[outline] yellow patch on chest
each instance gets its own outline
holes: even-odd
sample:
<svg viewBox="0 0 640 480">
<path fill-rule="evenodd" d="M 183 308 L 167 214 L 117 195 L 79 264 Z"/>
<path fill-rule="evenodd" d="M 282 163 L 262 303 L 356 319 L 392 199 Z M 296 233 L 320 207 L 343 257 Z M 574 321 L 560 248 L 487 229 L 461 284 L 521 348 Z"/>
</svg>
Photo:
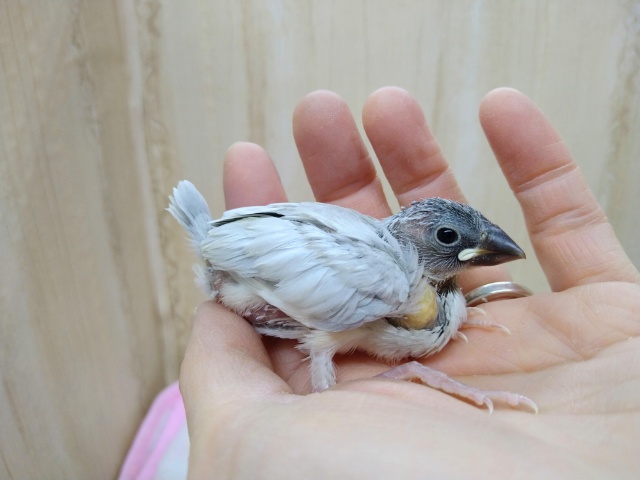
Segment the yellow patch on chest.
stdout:
<svg viewBox="0 0 640 480">
<path fill-rule="evenodd" d="M 430 327 L 436 320 L 438 315 L 438 312 L 435 289 L 429 288 L 425 293 L 419 303 L 419 310 L 414 314 L 408 315 L 397 322 L 401 326 L 408 329 L 422 329 Z"/>
</svg>

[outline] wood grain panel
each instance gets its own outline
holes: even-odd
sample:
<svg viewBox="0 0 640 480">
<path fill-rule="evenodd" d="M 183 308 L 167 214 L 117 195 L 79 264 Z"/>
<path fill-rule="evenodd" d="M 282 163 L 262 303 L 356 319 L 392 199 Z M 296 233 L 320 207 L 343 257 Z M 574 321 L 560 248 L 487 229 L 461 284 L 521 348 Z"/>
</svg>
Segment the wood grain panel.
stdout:
<svg viewBox="0 0 640 480">
<path fill-rule="evenodd" d="M 158 390 L 177 377 L 193 311 L 202 297 L 193 284 L 190 265 L 194 259 L 179 228 L 164 211 L 171 188 L 180 178 L 190 178 L 202 189 L 216 214 L 223 212 L 221 181 L 223 152 L 236 140 L 250 140 L 264 145 L 275 160 L 292 201 L 311 199 L 291 134 L 291 114 L 298 99 L 314 89 L 328 88 L 342 95 L 358 116 L 367 94 L 390 83 L 407 88 L 418 98 L 470 201 L 507 230 L 531 253 L 519 210 L 498 170 L 477 121 L 478 103 L 491 88 L 506 85 L 521 89 L 542 107 L 563 134 L 634 262 L 640 264 L 639 228 L 640 123 L 640 1 L 389 0 L 350 1 L 242 0 L 118 0 L 114 3 L 85 0 L 0 0 L 0 418 L 1 478 L 114 478 L 141 418 Z M 511 265 L 515 278 L 539 291 L 547 287 L 534 258 Z"/>
</svg>

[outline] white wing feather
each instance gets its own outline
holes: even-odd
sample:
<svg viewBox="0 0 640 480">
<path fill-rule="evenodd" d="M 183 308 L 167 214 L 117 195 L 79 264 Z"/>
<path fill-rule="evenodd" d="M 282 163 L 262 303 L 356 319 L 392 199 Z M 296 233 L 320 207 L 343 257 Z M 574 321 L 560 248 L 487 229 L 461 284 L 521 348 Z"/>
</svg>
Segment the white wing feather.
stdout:
<svg viewBox="0 0 640 480">
<path fill-rule="evenodd" d="M 198 250 L 200 244 L 206 237 L 211 219 L 211 214 L 205 199 L 191 182 L 183 179 L 173 190 L 173 194 L 170 198 L 170 204 L 167 209 L 179 223 L 189 234 L 191 238 L 193 246 Z"/>
<path fill-rule="evenodd" d="M 213 221 L 207 237 L 201 244 L 201 255 L 217 270 L 226 271 L 236 282 L 246 285 L 256 295 L 306 326 L 331 331 L 350 329 L 382 317 L 404 315 L 414 302 L 410 296 L 421 293 L 415 287 L 421 282 L 423 272 L 417 261 L 417 253 L 414 248 L 403 246 L 377 220 L 350 210 L 331 205 L 314 203 L 276 204 L 265 207 L 250 207 L 228 211 L 218 220 Z"/>
</svg>

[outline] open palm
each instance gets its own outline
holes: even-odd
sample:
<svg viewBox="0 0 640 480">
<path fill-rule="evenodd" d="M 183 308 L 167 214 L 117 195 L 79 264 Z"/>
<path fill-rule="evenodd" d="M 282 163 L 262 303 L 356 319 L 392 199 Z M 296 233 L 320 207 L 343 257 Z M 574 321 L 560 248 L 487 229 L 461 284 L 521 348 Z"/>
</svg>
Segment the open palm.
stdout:
<svg viewBox="0 0 640 480">
<path fill-rule="evenodd" d="M 511 477 L 599 477 L 612 473 L 619 478 L 636 474 L 640 465 L 636 454 L 640 441 L 640 277 L 622 249 L 563 142 L 542 113 L 524 95 L 506 88 L 489 93 L 481 107 L 480 120 L 502 169 L 523 210 L 536 254 L 547 276 L 552 292 L 515 300 L 492 302 L 481 306 L 489 318 L 510 328 L 512 335 L 478 330 L 468 331 L 469 343 L 454 342 L 424 363 L 485 389 L 514 391 L 534 399 L 540 408 L 540 416 L 501 408 L 494 415 L 421 385 L 370 378 L 390 366 L 363 354 L 336 356 L 339 384 L 329 391 L 307 395 L 310 390 L 307 364 L 292 342 L 260 338 L 244 320 L 211 302 L 204 304 L 196 317 L 180 380 L 188 417 L 192 446 L 190 472 L 194 476 L 216 473 L 216 478 L 352 477 L 356 478 L 491 477 L 506 473 Z M 379 180 L 346 104 L 331 92 L 316 92 L 303 99 L 294 113 L 294 137 L 317 201 L 340 204 L 380 218 L 390 214 Z M 405 91 L 387 87 L 372 94 L 364 105 L 363 122 L 368 137 L 401 206 L 430 195 L 464 200 L 416 101 Z M 259 146 L 244 143 L 234 145 L 228 152 L 225 165 L 225 195 L 228 208 L 287 201 L 273 163 Z M 466 289 L 509 278 L 503 267 L 491 267 L 470 272 L 461 282 Z"/>
</svg>

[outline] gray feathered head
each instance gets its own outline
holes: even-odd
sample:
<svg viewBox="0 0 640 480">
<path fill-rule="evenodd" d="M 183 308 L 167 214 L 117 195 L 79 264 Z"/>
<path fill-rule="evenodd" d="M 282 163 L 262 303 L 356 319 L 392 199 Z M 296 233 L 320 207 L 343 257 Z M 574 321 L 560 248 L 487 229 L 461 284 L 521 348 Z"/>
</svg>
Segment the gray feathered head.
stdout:
<svg viewBox="0 0 640 480">
<path fill-rule="evenodd" d="M 478 211 L 472 207 L 442 198 L 429 198 L 416 202 L 384 221 L 392 234 L 402 242 L 409 242 L 416 246 L 421 262 L 433 276 L 444 279 L 457 275 L 469 267 L 495 265 L 526 257 L 523 250 L 499 227 L 488 220 Z"/>
</svg>

